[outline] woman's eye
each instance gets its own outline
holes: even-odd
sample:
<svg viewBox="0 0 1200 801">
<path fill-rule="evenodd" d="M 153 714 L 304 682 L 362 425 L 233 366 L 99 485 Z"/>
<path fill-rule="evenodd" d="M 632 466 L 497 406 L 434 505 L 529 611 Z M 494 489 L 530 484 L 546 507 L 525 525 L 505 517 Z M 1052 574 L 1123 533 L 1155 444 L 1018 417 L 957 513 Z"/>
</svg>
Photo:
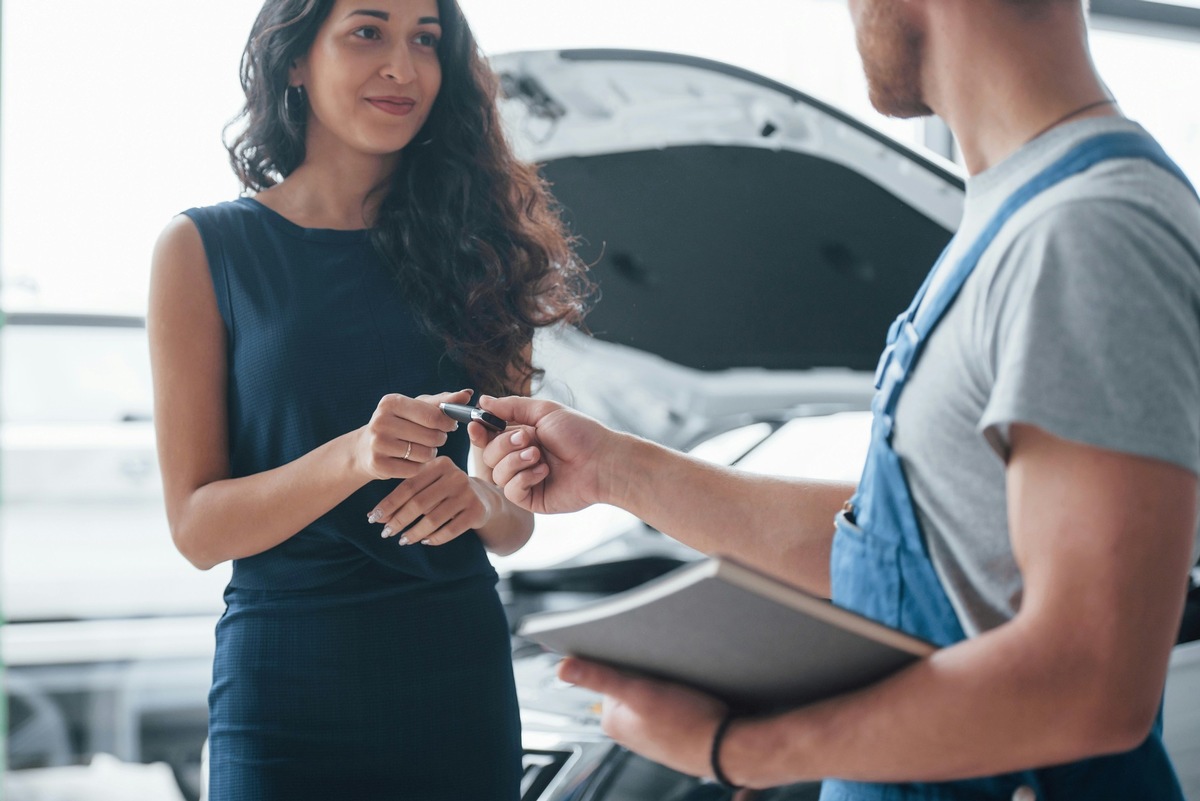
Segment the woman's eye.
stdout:
<svg viewBox="0 0 1200 801">
<path fill-rule="evenodd" d="M 369 40 L 376 40 L 381 38 L 381 34 L 378 28 L 371 26 L 368 26 L 356 29 L 351 33 L 356 37 Z"/>
<path fill-rule="evenodd" d="M 439 39 L 435 34 L 429 33 L 422 33 L 417 35 L 415 41 L 419 44 L 426 47 L 436 48 L 439 43 Z"/>
</svg>

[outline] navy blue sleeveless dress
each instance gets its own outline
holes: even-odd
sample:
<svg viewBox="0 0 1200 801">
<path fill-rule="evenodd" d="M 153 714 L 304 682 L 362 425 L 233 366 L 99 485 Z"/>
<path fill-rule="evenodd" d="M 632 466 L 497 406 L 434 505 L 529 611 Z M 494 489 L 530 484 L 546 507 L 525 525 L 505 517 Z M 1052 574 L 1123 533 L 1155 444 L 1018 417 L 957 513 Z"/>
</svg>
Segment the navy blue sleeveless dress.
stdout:
<svg viewBox="0 0 1200 801">
<path fill-rule="evenodd" d="M 216 628 L 216 651 L 209 703 L 210 801 L 399 800 L 425 801 L 516 800 L 521 776 L 520 730 L 506 620 L 495 588 L 497 578 L 474 531 L 440 547 L 398 546 L 395 539 L 383 540 L 366 515 L 398 482 L 375 480 L 275 549 L 235 562 L 225 597 L 227 608 Z M 382 396 L 396 392 L 412 396 L 468 388 L 470 380 L 418 326 L 400 288 L 364 232 L 302 228 L 251 198 L 186 211 L 201 233 L 228 342 L 228 442 L 233 478 L 276 468 L 367 422 Z M 463 426 L 441 451 L 465 469 L 469 443 Z"/>
</svg>

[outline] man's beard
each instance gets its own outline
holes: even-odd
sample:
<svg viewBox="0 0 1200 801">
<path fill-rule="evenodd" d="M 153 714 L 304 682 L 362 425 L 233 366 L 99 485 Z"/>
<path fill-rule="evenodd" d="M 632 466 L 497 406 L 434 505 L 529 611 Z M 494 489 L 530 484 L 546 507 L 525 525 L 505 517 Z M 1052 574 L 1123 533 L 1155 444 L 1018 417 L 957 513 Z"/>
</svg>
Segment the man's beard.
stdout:
<svg viewBox="0 0 1200 801">
<path fill-rule="evenodd" d="M 862 14 L 857 26 L 857 44 L 863 63 L 872 104 L 882 114 L 893 117 L 908 118 L 933 115 L 924 98 L 921 85 L 921 73 L 924 37 L 921 31 L 910 21 L 902 16 L 903 12 L 893 0 L 864 0 Z"/>
</svg>

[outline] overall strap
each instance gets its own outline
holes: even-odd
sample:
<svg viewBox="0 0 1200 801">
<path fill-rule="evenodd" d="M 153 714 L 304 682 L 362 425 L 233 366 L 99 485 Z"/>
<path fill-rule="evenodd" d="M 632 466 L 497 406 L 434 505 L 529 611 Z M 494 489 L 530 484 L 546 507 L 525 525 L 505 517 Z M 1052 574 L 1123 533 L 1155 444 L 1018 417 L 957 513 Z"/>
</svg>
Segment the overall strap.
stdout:
<svg viewBox="0 0 1200 801">
<path fill-rule="evenodd" d="M 1120 132 L 1099 135 L 1083 141 L 1026 183 L 1004 202 L 934 295 L 926 299 L 933 275 L 939 270 L 953 244 L 948 245 L 907 310 L 895 320 L 889 331 L 889 340 L 876 372 L 875 385 L 878 391 L 873 408 L 877 421 L 890 436 L 895 408 L 900 392 L 928 337 L 950 306 L 987 249 L 1007 222 L 1028 203 L 1043 192 L 1105 160 L 1124 158 L 1144 158 L 1168 171 L 1185 184 L 1195 196 L 1196 191 L 1182 171 L 1151 137 L 1136 132 Z"/>
</svg>

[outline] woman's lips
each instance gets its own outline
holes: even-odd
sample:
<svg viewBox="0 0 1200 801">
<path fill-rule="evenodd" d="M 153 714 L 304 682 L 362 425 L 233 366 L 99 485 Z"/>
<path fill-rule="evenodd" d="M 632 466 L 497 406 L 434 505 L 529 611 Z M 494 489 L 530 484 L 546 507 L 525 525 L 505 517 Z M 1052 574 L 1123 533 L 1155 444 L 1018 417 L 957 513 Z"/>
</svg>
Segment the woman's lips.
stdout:
<svg viewBox="0 0 1200 801">
<path fill-rule="evenodd" d="M 416 104 L 415 100 L 410 98 L 394 97 L 374 97 L 367 98 L 367 102 L 386 113 L 397 116 L 405 116 L 412 112 Z"/>
</svg>

